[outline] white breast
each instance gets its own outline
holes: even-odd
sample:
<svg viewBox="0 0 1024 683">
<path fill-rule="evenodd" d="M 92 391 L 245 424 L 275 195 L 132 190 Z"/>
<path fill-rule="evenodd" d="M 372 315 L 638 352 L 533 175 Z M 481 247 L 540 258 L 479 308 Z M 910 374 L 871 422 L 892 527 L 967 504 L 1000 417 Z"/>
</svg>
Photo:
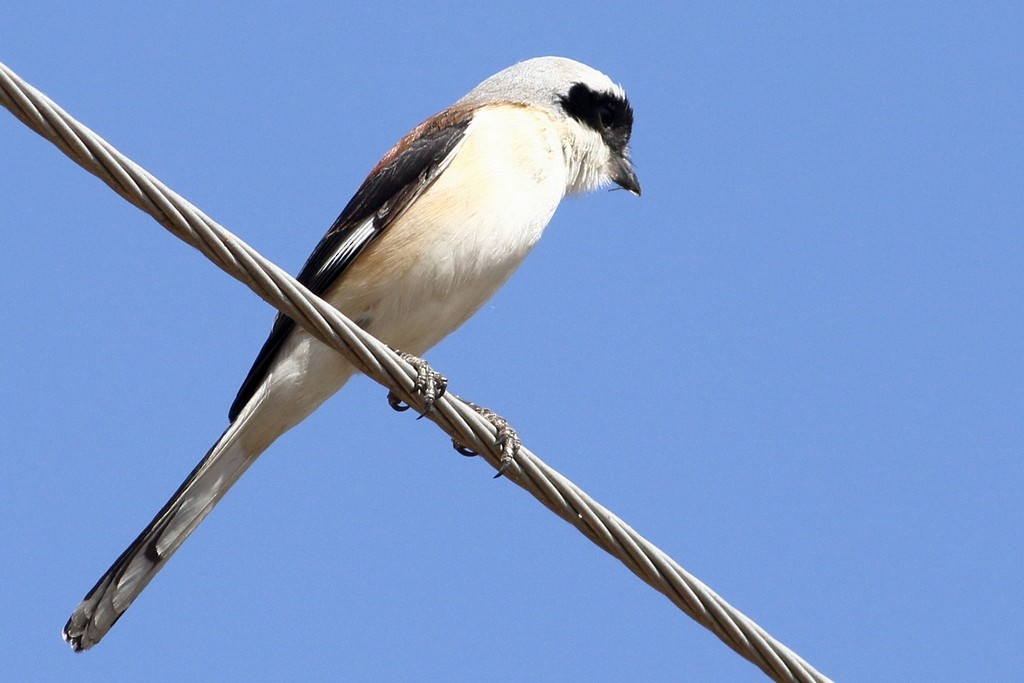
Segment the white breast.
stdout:
<svg viewBox="0 0 1024 683">
<path fill-rule="evenodd" d="M 567 187 L 566 164 L 555 125 L 545 112 L 525 107 L 508 105 L 477 110 L 452 161 L 439 177 L 351 266 L 323 297 L 391 347 L 417 355 L 421 355 L 468 319 L 518 267 L 550 220 Z M 337 353 L 297 327 L 285 342 L 266 380 L 254 396 L 261 416 L 246 433 L 252 447 L 262 449 L 285 430 L 295 425 L 344 384 L 354 369 Z"/>
<path fill-rule="evenodd" d="M 566 190 L 566 167 L 558 132 L 550 116 L 541 110 L 517 105 L 504 105 L 478 109 L 450 164 L 430 188 L 362 255 L 326 297 L 352 319 L 368 321 L 366 328 L 396 348 L 420 355 L 466 321 L 511 274 L 541 236 Z"/>
</svg>

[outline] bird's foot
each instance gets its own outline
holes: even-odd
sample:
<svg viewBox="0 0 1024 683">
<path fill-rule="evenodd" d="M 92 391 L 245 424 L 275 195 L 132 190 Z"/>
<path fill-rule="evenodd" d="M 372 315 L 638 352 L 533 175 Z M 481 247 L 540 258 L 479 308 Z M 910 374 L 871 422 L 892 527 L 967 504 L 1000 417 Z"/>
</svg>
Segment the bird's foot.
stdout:
<svg viewBox="0 0 1024 683">
<path fill-rule="evenodd" d="M 504 418 L 488 409 L 462 399 L 466 404 L 491 424 L 496 429 L 495 445 L 500 447 L 501 451 L 500 465 L 495 478 L 502 476 L 509 468 L 521 447 L 521 441 L 517 433 Z M 469 457 L 473 457 L 479 454 L 453 438 L 453 448 L 462 455 Z"/>
<path fill-rule="evenodd" d="M 411 364 L 416 370 L 417 376 L 412 390 L 423 398 L 424 408 L 420 415 L 422 417 L 431 411 L 435 402 L 445 394 L 447 386 L 447 378 L 441 374 L 433 370 L 425 360 L 404 352 L 396 351 L 398 355 Z M 387 398 L 388 402 L 392 409 L 401 412 L 407 410 L 411 407 L 396 395 L 394 391 L 389 391 Z"/>
</svg>

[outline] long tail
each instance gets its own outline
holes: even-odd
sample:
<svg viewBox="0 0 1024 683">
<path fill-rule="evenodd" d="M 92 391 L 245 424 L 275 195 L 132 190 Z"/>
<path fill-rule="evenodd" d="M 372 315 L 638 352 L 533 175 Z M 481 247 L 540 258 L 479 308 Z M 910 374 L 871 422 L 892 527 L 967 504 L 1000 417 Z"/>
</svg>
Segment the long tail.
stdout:
<svg viewBox="0 0 1024 683">
<path fill-rule="evenodd" d="M 241 417 L 227 429 L 151 522 L 117 559 L 80 603 L 63 628 L 63 637 L 76 652 L 87 649 L 99 642 L 184 541 L 262 451 L 249 452 L 238 437 L 246 421 Z"/>
<path fill-rule="evenodd" d="M 75 651 L 88 649 L 100 641 L 173 554 L 253 462 L 279 436 L 300 422 L 343 385 L 352 371 L 334 351 L 323 348 L 309 357 L 309 364 L 299 381 L 285 382 L 266 392 L 264 386 L 250 401 L 151 522 L 104 574 L 74 611 L 63 629 L 63 637 Z"/>
</svg>

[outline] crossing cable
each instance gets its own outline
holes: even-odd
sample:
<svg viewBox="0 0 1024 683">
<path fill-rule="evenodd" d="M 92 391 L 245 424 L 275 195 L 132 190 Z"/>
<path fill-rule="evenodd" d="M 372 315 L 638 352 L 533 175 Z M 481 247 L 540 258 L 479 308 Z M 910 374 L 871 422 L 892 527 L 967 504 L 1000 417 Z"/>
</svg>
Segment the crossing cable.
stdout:
<svg viewBox="0 0 1024 683">
<path fill-rule="evenodd" d="M 324 343 L 339 351 L 365 375 L 396 393 L 399 398 L 415 408 L 422 408 L 422 400 L 413 390 L 416 370 L 406 361 L 243 242 L 79 122 L 0 62 L 0 103 L 26 125 L 178 237 L 200 251 L 215 264 Z M 523 446 L 505 475 L 604 550 L 621 561 L 631 571 L 775 681 L 825 682 L 829 679 L 682 568 L 676 562 Z M 438 399 L 427 416 L 456 441 L 481 454 L 493 468 L 500 468 L 501 450 L 495 443 L 495 428 L 478 413 L 449 393 Z"/>
</svg>

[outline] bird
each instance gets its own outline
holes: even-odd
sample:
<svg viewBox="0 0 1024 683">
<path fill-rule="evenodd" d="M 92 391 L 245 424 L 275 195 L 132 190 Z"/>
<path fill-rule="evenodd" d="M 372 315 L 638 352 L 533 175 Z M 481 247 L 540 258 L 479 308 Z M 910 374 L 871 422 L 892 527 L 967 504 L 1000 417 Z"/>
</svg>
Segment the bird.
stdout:
<svg viewBox="0 0 1024 683">
<path fill-rule="evenodd" d="M 615 185 L 639 197 L 641 189 L 629 152 L 634 113 L 623 88 L 600 71 L 572 59 L 549 56 L 523 60 L 487 78 L 452 105 L 420 123 L 394 145 L 374 167 L 309 256 L 296 279 L 387 345 L 415 357 L 423 354 L 473 315 L 512 274 L 537 242 L 563 198 Z M 160 511 L 90 590 L 63 627 L 62 636 L 75 652 L 97 644 L 240 476 L 278 437 L 302 421 L 357 372 L 342 355 L 320 342 L 280 312 L 229 410 L 229 425 Z"/>
</svg>

